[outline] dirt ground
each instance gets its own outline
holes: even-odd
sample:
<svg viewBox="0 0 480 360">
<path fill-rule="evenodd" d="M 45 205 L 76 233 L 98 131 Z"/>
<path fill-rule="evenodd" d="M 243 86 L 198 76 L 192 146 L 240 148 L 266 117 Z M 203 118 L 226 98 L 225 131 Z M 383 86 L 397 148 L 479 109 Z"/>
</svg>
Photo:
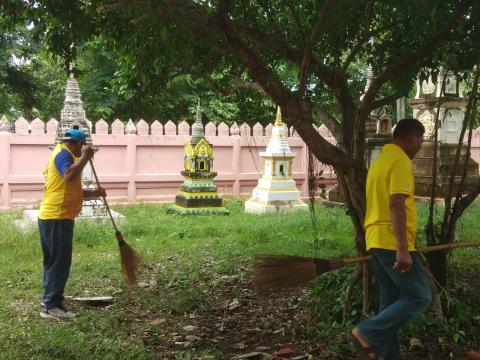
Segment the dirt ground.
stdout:
<svg viewBox="0 0 480 360">
<path fill-rule="evenodd" d="M 294 305 L 308 301 L 308 295 L 304 290 L 271 298 L 260 298 L 255 294 L 248 276 L 233 275 L 220 277 L 204 296 L 207 310 L 198 310 L 183 314 L 172 312 L 147 319 L 155 330 L 153 334 L 147 331 L 143 335 L 143 340 L 159 359 L 202 359 L 206 360 L 221 359 L 321 359 L 360 359 L 346 339 L 346 334 L 316 341 L 307 333 L 307 329 L 313 325 L 314 317 L 307 308 Z M 403 343 L 402 350 L 402 359 L 417 360 L 465 359 L 464 352 L 472 349 L 464 349 L 453 346 L 423 348 L 412 350 Z M 480 296 L 480 276 L 463 279 L 474 286 Z M 336 344 L 342 353 L 331 351 L 332 344 Z M 423 343 L 428 344 L 428 335 L 424 336 Z"/>
</svg>

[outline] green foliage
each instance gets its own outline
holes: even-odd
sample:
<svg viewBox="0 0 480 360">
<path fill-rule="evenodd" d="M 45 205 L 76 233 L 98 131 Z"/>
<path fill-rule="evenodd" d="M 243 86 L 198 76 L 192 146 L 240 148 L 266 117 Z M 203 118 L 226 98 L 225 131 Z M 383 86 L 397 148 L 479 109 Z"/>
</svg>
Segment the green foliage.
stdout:
<svg viewBox="0 0 480 360">
<path fill-rule="evenodd" d="M 321 246 L 315 246 L 315 233 L 307 213 L 258 216 L 244 213 L 242 199 L 229 199 L 225 205 L 231 212 L 231 216 L 192 216 L 166 215 L 164 206 L 148 205 L 121 206 L 114 209 L 127 216 L 127 222 L 120 225 L 126 239 L 143 256 L 145 268 L 141 281 L 155 281 L 160 290 L 156 291 L 124 288 L 120 281 L 117 245 L 110 225 L 76 222 L 73 265 L 70 279 L 67 285 L 67 294 L 80 296 L 114 294 L 115 303 L 105 311 L 86 307 L 73 307 L 81 315 L 75 322 L 66 324 L 53 324 L 38 318 L 40 291 L 41 253 L 36 228 L 24 233 L 15 228 L 13 221 L 22 217 L 21 211 L 0 214 L 0 247 L 6 251 L 0 252 L 0 275 L 4 280 L 0 285 L 0 349 L 5 358 L 72 359 L 108 358 L 148 359 L 154 357 L 152 348 L 160 341 L 153 333 L 151 339 L 144 334 L 151 333 L 147 323 L 158 313 L 171 313 L 181 317 L 186 312 L 207 312 L 217 305 L 206 301 L 205 294 L 211 292 L 219 278 L 249 277 L 251 255 L 261 253 L 274 253 L 311 255 L 323 258 L 353 256 L 350 238 L 353 233 L 348 217 L 343 210 L 316 206 L 317 227 L 323 238 Z M 442 294 L 446 319 L 438 320 L 430 312 L 405 327 L 402 337 L 419 336 L 425 343 L 435 347 L 447 347 L 453 344 L 476 348 L 480 335 L 480 318 L 477 301 L 480 289 L 474 285 L 475 271 L 479 266 L 478 249 L 465 249 L 452 252 L 452 269 L 448 289 L 448 297 Z M 307 300 L 292 300 L 290 310 L 294 312 L 309 311 L 316 317 L 309 334 L 322 340 L 329 339 L 330 347 L 337 352 L 350 353 L 354 350 L 337 339 L 364 316 L 361 311 L 361 283 L 357 280 L 352 289 L 348 310 L 344 313 L 345 290 L 355 279 L 355 270 L 350 266 L 338 271 L 325 274 L 309 286 Z M 459 225 L 459 233 L 463 241 L 475 239 L 478 232 L 478 205 L 467 212 Z M 421 222 L 424 205 L 419 205 Z"/>
<path fill-rule="evenodd" d="M 201 98 L 204 122 L 212 121 L 218 124 L 223 121 L 230 125 L 235 121 L 253 124 L 258 121 L 266 125 L 274 120 L 274 104 L 256 90 L 248 90 L 228 92 L 222 90 L 221 84 L 227 82 L 233 71 L 231 66 L 225 64 L 224 68 L 207 73 L 196 74 L 194 70 L 171 64 L 179 60 L 156 54 L 146 45 L 143 38 L 137 39 L 133 45 L 142 47 L 139 54 L 132 54 L 127 44 L 121 45 L 116 41 L 106 40 L 104 36 L 92 34 L 93 25 L 89 7 L 79 2 L 70 3 L 58 1 L 47 3 L 39 2 L 38 7 L 29 8 L 19 3 L 12 2 L 15 6 L 3 5 L 5 16 L 0 18 L 0 30 L 4 30 L 0 36 L 0 113 L 13 118 L 21 115 L 30 120 L 37 116 L 47 121 L 51 117 L 58 118 L 63 101 L 68 65 L 73 61 L 75 65 L 75 73 L 80 85 L 87 117 L 92 120 L 104 119 L 111 123 L 115 118 L 138 120 L 143 117 L 147 122 L 172 120 L 176 122 L 185 119 L 190 122 L 194 121 L 196 100 Z M 162 36 L 164 51 L 169 45 L 167 35 Z M 177 49 L 167 49 L 167 54 L 175 53 Z M 239 79 L 245 79 L 240 70 Z"/>
<path fill-rule="evenodd" d="M 146 1 L 140 6 L 110 6 L 111 1 L 37 1 L 36 5 L 10 0 L 3 3 L 0 29 L 5 31 L 1 37 L 0 74 L 4 80 L 0 82 L 0 113 L 48 117 L 56 115 L 61 105 L 58 101 L 64 85 L 59 83 L 57 75 L 65 75 L 69 63 L 74 61 L 82 89 L 88 119 L 95 120 L 101 117 L 109 121 L 115 118 L 177 121 L 184 118 L 193 122 L 195 100 L 199 97 L 204 105 L 204 121 L 246 122 L 252 125 L 258 121 L 265 125 L 273 120 L 274 102 L 256 88 L 244 87 L 256 81 L 238 54 L 228 49 L 219 35 L 208 29 L 198 32 L 194 17 L 190 16 L 191 22 L 182 20 L 189 5 L 193 15 L 203 12 L 208 15 L 217 11 L 218 3 L 186 2 L 170 9 L 158 5 L 156 1 Z M 365 1 L 337 1 L 329 11 L 320 38 L 312 45 L 313 57 L 331 70 L 338 70 L 353 48 L 359 48 L 346 72 L 350 96 L 357 100 L 363 92 L 366 64 L 372 64 L 375 74 L 429 41 L 429 37 L 444 26 L 459 4 L 454 1 L 423 0 L 414 6 L 408 1 Z M 233 22 L 265 38 L 262 45 L 257 47 L 253 37 L 244 37 L 245 43 L 257 52 L 260 59 L 270 67 L 273 73 L 293 94 L 298 88 L 299 64 L 286 55 L 288 51 L 302 51 L 324 5 L 323 1 L 307 1 L 295 6 L 283 1 L 258 2 L 241 1 L 231 5 L 230 14 Z M 475 60 L 480 36 L 475 26 L 480 16 L 477 3 L 472 8 L 447 41 L 413 65 L 403 69 L 382 87 L 383 93 L 407 95 L 419 70 L 425 76 L 430 70 L 435 75 L 441 65 L 460 73 L 470 70 Z M 332 114 L 339 120 L 343 118 L 338 95 L 313 68 L 308 83 L 306 97 Z M 23 51 L 26 60 L 38 58 L 34 71 L 10 64 L 10 55 Z M 61 57 L 52 61 L 45 60 L 45 49 Z M 368 41 L 364 36 L 367 31 L 372 31 L 376 41 Z"/>
</svg>

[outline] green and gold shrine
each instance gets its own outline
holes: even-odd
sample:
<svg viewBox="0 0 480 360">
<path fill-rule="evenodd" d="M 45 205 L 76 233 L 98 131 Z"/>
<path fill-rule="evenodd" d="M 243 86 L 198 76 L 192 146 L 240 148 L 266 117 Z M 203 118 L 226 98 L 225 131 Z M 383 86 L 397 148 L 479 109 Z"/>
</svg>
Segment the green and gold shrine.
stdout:
<svg viewBox="0 0 480 360">
<path fill-rule="evenodd" d="M 198 102 L 197 109 L 196 120 L 192 127 L 192 137 L 185 143 L 184 169 L 181 173 L 185 179 L 175 199 L 175 204 L 171 208 L 172 211 L 182 214 L 227 214 L 230 212 L 222 206 L 222 198 L 217 192 L 217 188 L 212 179 L 217 175 L 213 168 L 213 148 L 205 138 L 203 126 L 201 119 L 200 102 Z"/>
</svg>

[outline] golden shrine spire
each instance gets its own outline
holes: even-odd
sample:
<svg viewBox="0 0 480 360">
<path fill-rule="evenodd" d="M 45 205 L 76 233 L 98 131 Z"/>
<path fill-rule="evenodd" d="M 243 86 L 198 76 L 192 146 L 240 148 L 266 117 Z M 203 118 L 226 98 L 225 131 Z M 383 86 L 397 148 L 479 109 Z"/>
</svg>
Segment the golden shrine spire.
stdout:
<svg viewBox="0 0 480 360">
<path fill-rule="evenodd" d="M 277 106 L 277 110 L 276 119 L 274 125 L 277 126 L 282 126 L 283 124 L 281 110 L 280 106 Z"/>
</svg>

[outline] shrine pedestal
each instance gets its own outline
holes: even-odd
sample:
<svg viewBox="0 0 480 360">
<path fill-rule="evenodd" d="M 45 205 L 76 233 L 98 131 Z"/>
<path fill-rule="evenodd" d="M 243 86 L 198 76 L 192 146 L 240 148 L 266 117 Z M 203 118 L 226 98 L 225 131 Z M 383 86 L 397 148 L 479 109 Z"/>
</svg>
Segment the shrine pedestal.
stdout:
<svg viewBox="0 0 480 360">
<path fill-rule="evenodd" d="M 15 221 L 15 224 L 19 229 L 26 230 L 32 227 L 37 227 L 39 210 L 33 209 L 23 210 L 23 219 Z M 85 221 L 98 223 L 99 222 L 104 223 L 108 223 L 111 221 L 109 217 L 101 216 L 95 216 L 93 215 L 91 216 L 78 217 L 76 220 L 77 223 Z M 116 225 L 121 224 L 126 220 L 125 216 L 111 209 L 112 217 L 114 218 Z"/>
<path fill-rule="evenodd" d="M 433 172 L 434 142 L 425 142 L 417 155 L 413 161 L 414 168 L 415 188 L 415 196 L 430 197 L 434 176 Z M 437 147 L 436 182 L 436 197 L 443 197 L 447 195 L 450 175 L 454 167 L 457 144 L 450 144 L 438 143 Z M 475 187 L 479 174 L 479 165 L 473 159 L 469 158 L 467 162 L 467 174 L 464 180 L 462 189 L 462 193 L 470 192 Z M 461 179 L 463 171 L 463 165 L 466 159 L 466 147 L 464 144 L 461 151 L 460 159 L 455 176 L 454 187 L 455 193 Z"/>
</svg>

